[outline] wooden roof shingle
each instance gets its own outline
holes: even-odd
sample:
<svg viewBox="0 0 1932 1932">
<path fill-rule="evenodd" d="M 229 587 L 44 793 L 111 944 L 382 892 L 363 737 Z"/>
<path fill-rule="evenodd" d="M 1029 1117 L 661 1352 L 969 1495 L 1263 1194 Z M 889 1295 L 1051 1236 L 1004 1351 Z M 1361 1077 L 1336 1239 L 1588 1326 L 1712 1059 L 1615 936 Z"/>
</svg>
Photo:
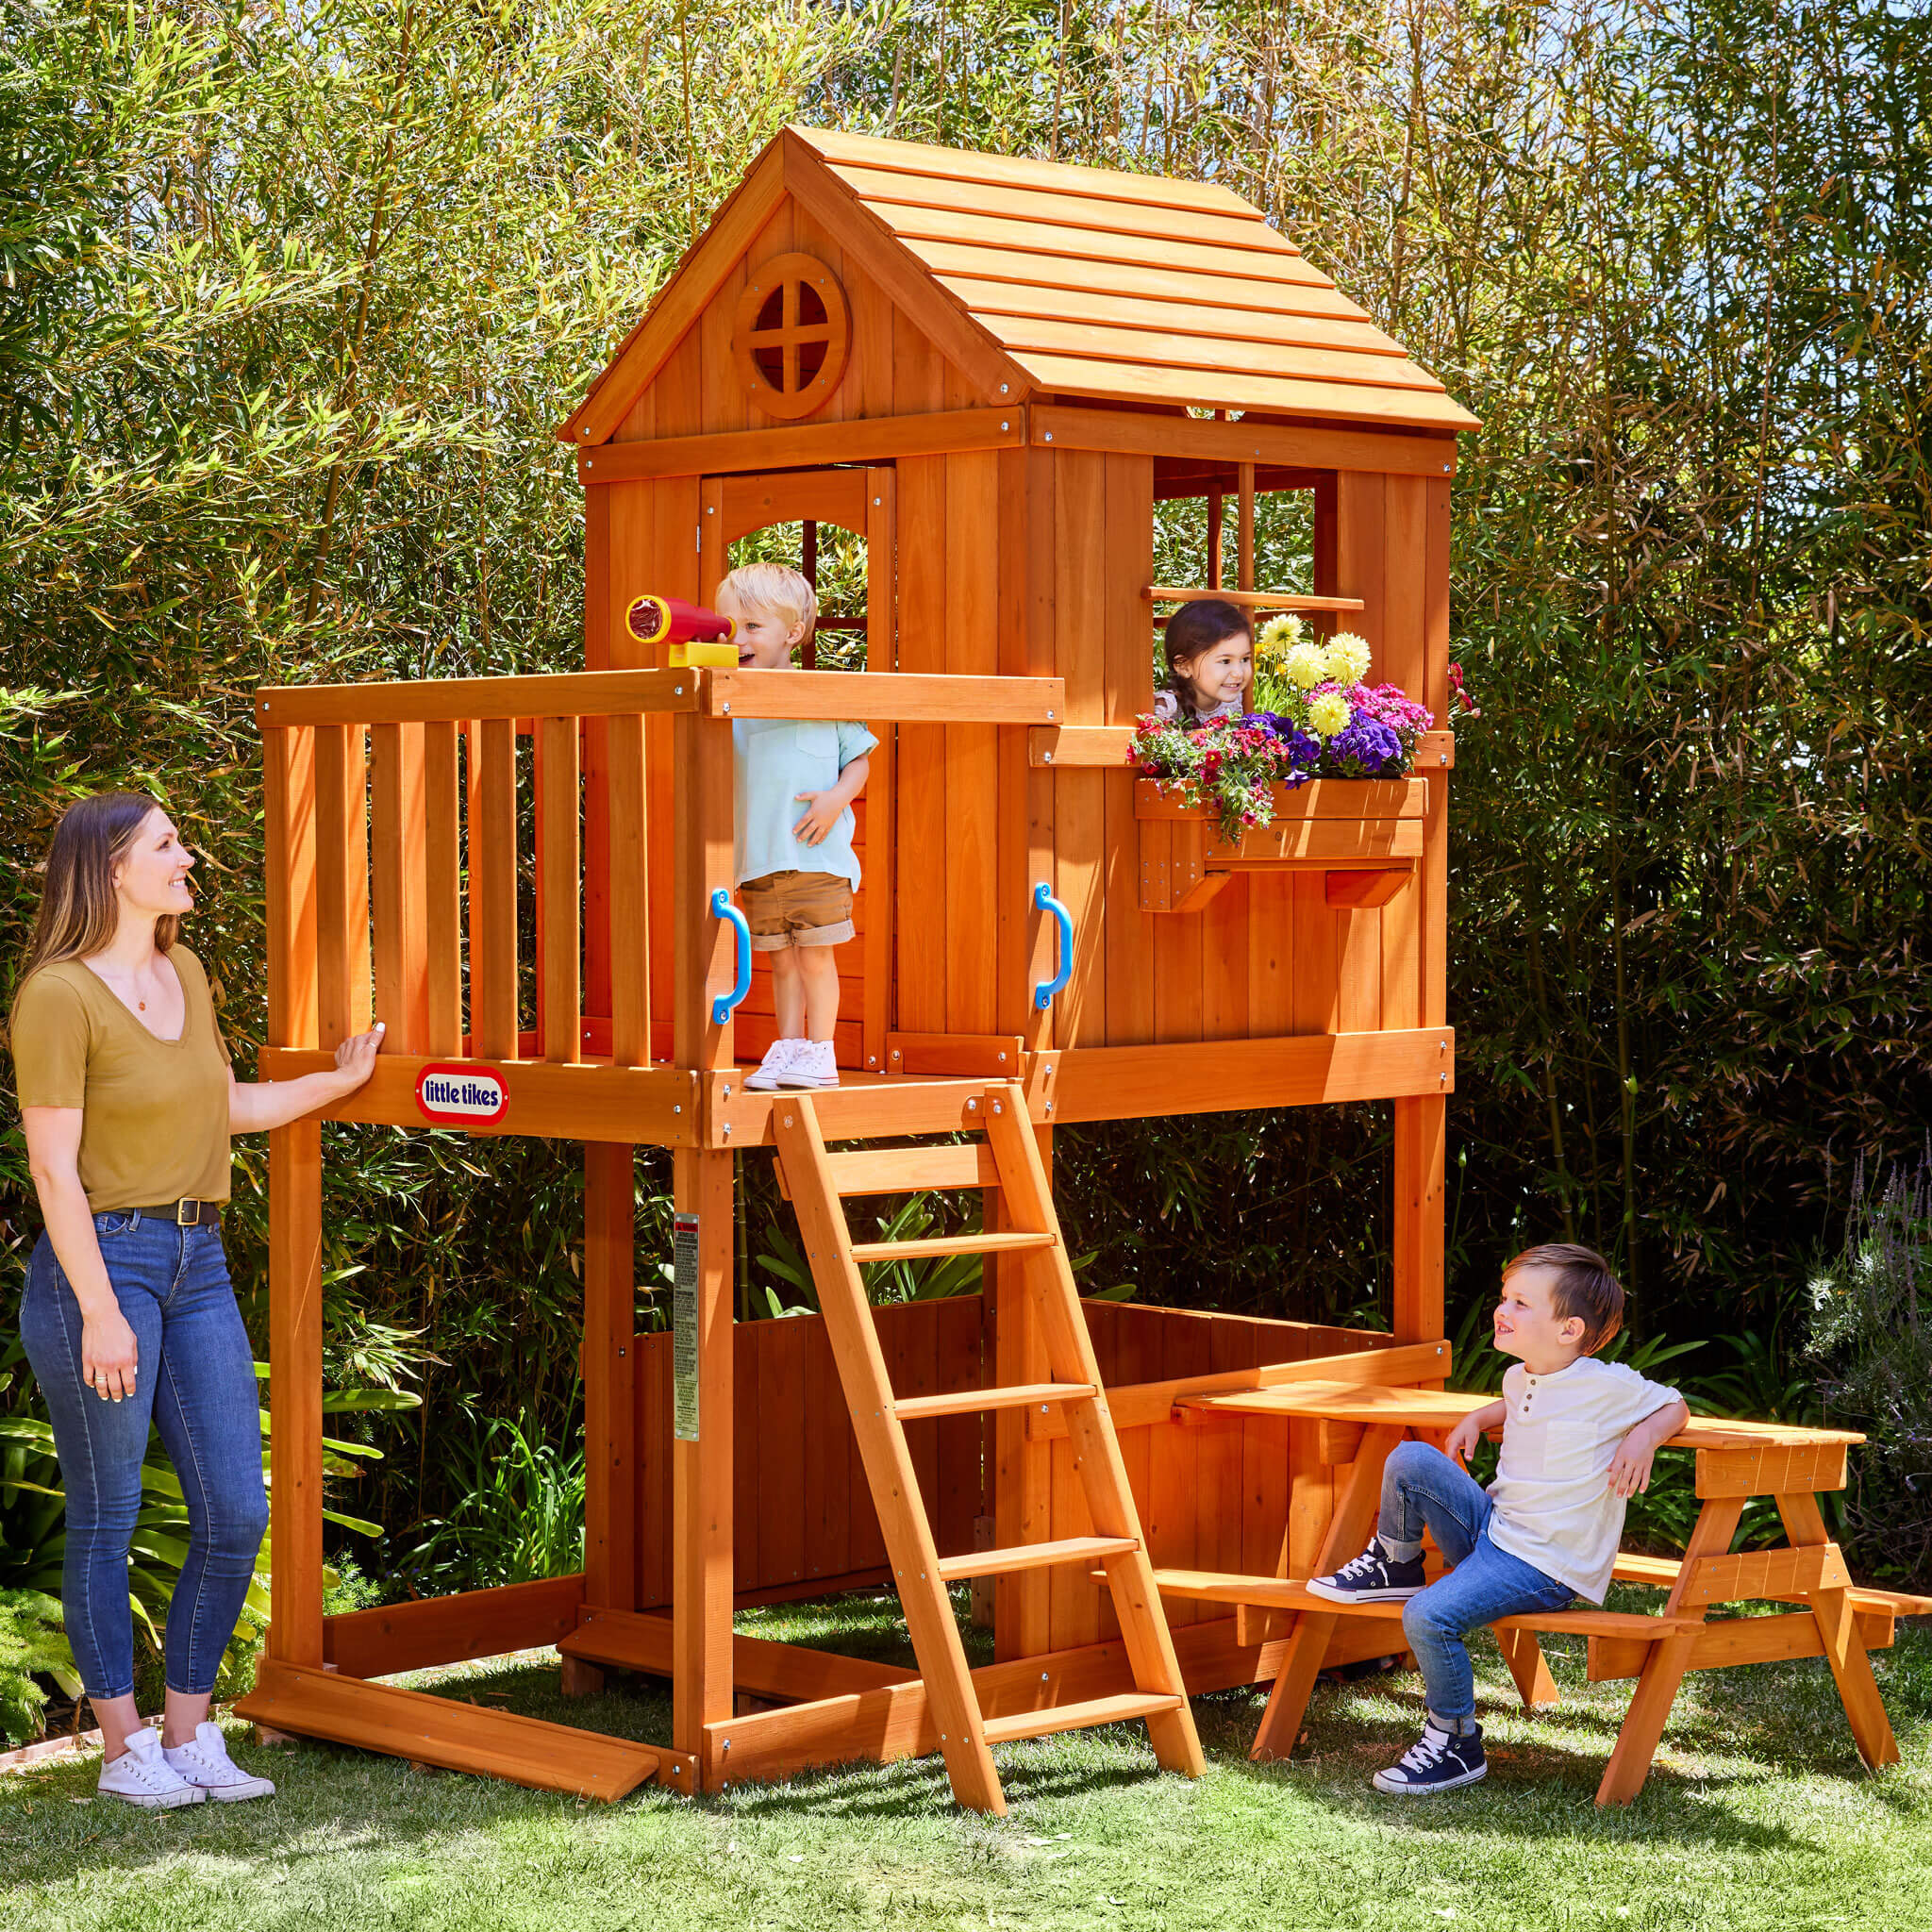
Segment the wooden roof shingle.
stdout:
<svg viewBox="0 0 1932 1932">
<path fill-rule="evenodd" d="M 886 286 L 913 296 L 941 349 L 970 351 L 969 375 L 997 371 L 1016 401 L 1029 393 L 1259 411 L 1449 432 L 1474 426 L 1477 420 L 1240 194 L 1212 184 L 957 150 L 795 125 L 777 138 L 785 188 L 876 242 L 878 257 L 897 256 Z M 742 248 L 707 248 L 710 234 L 694 247 L 561 433 L 571 441 L 601 441 L 652 377 Z M 734 208 L 720 220 L 749 242 Z M 751 173 L 770 180 L 770 148 Z"/>
</svg>

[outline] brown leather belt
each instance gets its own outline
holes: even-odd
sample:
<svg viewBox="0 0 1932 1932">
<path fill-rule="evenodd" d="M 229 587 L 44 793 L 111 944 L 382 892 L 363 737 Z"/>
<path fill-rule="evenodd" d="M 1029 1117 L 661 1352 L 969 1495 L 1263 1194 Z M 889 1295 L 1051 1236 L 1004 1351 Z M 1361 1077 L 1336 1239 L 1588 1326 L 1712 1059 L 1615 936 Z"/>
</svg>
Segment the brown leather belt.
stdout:
<svg viewBox="0 0 1932 1932">
<path fill-rule="evenodd" d="M 176 1201 L 134 1209 L 142 1218 L 171 1222 L 179 1226 L 209 1225 L 218 1227 L 220 1224 L 219 1204 L 211 1201 L 184 1198 Z"/>
</svg>

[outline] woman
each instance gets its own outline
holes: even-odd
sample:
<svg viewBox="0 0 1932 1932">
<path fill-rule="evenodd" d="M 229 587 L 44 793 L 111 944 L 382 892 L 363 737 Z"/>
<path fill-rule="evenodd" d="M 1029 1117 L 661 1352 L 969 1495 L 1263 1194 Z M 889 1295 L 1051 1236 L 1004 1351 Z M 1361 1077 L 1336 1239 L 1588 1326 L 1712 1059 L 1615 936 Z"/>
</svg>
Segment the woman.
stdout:
<svg viewBox="0 0 1932 1932">
<path fill-rule="evenodd" d="M 123 791 L 82 799 L 63 816 L 49 854 L 41 909 L 12 1015 L 11 1039 L 29 1162 L 46 1225 L 33 1254 L 22 1310 L 22 1339 L 49 1411 L 67 1499 L 63 1596 L 67 1634 L 105 1738 L 100 1792 L 151 1808 L 272 1795 L 273 1784 L 236 1768 L 208 1710 L 219 1665 L 243 1603 L 267 1522 L 252 1352 L 225 1269 L 217 1211 L 229 1195 L 230 1135 L 277 1126 L 358 1089 L 371 1074 L 383 1026 L 341 1045 L 335 1069 L 286 1082 L 237 1083 L 198 958 L 175 941 L 180 919 L 194 906 L 186 879 L 196 860 L 153 799 Z M 152 1418 L 181 1482 L 192 1535 L 166 1624 L 166 1709 L 161 1733 L 138 1725 L 127 1563 Z"/>
</svg>

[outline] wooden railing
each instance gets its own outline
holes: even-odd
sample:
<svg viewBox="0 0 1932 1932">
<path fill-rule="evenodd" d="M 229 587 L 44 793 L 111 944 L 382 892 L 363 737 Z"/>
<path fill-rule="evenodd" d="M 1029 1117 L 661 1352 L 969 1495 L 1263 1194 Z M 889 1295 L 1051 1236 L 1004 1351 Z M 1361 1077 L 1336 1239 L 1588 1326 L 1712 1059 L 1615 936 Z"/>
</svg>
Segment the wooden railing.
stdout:
<svg viewBox="0 0 1932 1932">
<path fill-rule="evenodd" d="M 735 717 L 794 717 L 1039 725 L 1064 716 L 1059 679 L 679 669 L 268 689 L 256 697 L 264 747 L 271 1048 L 329 1048 L 381 1016 L 391 1054 L 574 1064 L 594 1057 L 631 1069 L 651 1063 L 650 873 L 669 864 L 677 877 L 671 988 L 682 1032 L 672 1057 L 684 1065 L 729 1063 L 729 1031 L 708 1024 L 708 1000 L 732 983 L 729 951 L 706 909 L 710 891 L 730 881 L 729 725 Z M 662 738 L 658 782 L 646 784 L 647 721 L 680 713 L 676 741 Z M 525 931 L 531 933 L 534 1028 L 524 1028 Z M 608 1008 L 585 1014 L 585 960 L 592 962 Z M 535 910 L 527 928 L 520 917 L 520 888 L 527 877 Z M 651 791 L 670 813 L 670 824 L 651 823 Z"/>
<path fill-rule="evenodd" d="M 257 695 L 265 767 L 272 1046 L 330 1046 L 381 1016 L 392 1053 L 575 1063 L 585 1057 L 582 974 L 585 884 L 582 782 L 586 744 L 604 773 L 600 876 L 610 941 L 610 1058 L 623 1066 L 648 1063 L 649 1001 L 644 939 L 648 848 L 644 776 L 644 722 L 651 714 L 696 708 L 697 673 L 653 671 L 270 690 Z M 519 883 L 526 872 L 519 800 L 519 738 L 532 741 L 528 874 L 535 888 L 536 1028 L 521 1028 Z"/>
</svg>

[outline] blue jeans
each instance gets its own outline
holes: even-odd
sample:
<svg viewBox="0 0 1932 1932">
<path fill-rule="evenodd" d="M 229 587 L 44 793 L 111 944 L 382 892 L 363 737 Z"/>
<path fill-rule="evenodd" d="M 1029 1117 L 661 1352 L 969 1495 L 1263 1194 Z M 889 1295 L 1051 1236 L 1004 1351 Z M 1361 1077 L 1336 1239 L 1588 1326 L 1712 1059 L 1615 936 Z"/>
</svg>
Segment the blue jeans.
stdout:
<svg viewBox="0 0 1932 1932">
<path fill-rule="evenodd" d="M 1405 1560 L 1420 1556 L 1425 1527 L 1453 1569 L 1404 1605 L 1402 1627 L 1423 1674 L 1429 1715 L 1451 1733 L 1471 1728 L 1474 1711 L 1474 1674 L 1464 1639 L 1467 1633 L 1505 1616 L 1562 1608 L 1575 1594 L 1571 1588 L 1498 1547 L 1486 1533 L 1494 1507 L 1487 1491 L 1447 1455 L 1430 1445 L 1407 1440 L 1391 1451 L 1384 1469 L 1377 1534 L 1391 1559 Z"/>
<path fill-rule="evenodd" d="M 114 1698 L 134 1690 L 128 1557 L 142 1497 L 141 1472 L 153 1422 L 181 1483 L 192 1532 L 166 1624 L 165 1676 L 169 1689 L 196 1695 L 212 1691 L 222 1657 L 242 1607 L 267 1523 L 257 1389 L 251 1348 L 230 1283 L 219 1231 L 121 1211 L 94 1216 L 96 1237 L 117 1301 L 138 1341 L 137 1392 L 120 1403 L 106 1400 L 82 1381 L 82 1318 L 78 1303 L 44 1232 L 33 1251 L 21 1313 L 22 1340 L 50 1415 L 67 1502 L 62 1593 L 66 1630 L 88 1694 Z"/>
</svg>

